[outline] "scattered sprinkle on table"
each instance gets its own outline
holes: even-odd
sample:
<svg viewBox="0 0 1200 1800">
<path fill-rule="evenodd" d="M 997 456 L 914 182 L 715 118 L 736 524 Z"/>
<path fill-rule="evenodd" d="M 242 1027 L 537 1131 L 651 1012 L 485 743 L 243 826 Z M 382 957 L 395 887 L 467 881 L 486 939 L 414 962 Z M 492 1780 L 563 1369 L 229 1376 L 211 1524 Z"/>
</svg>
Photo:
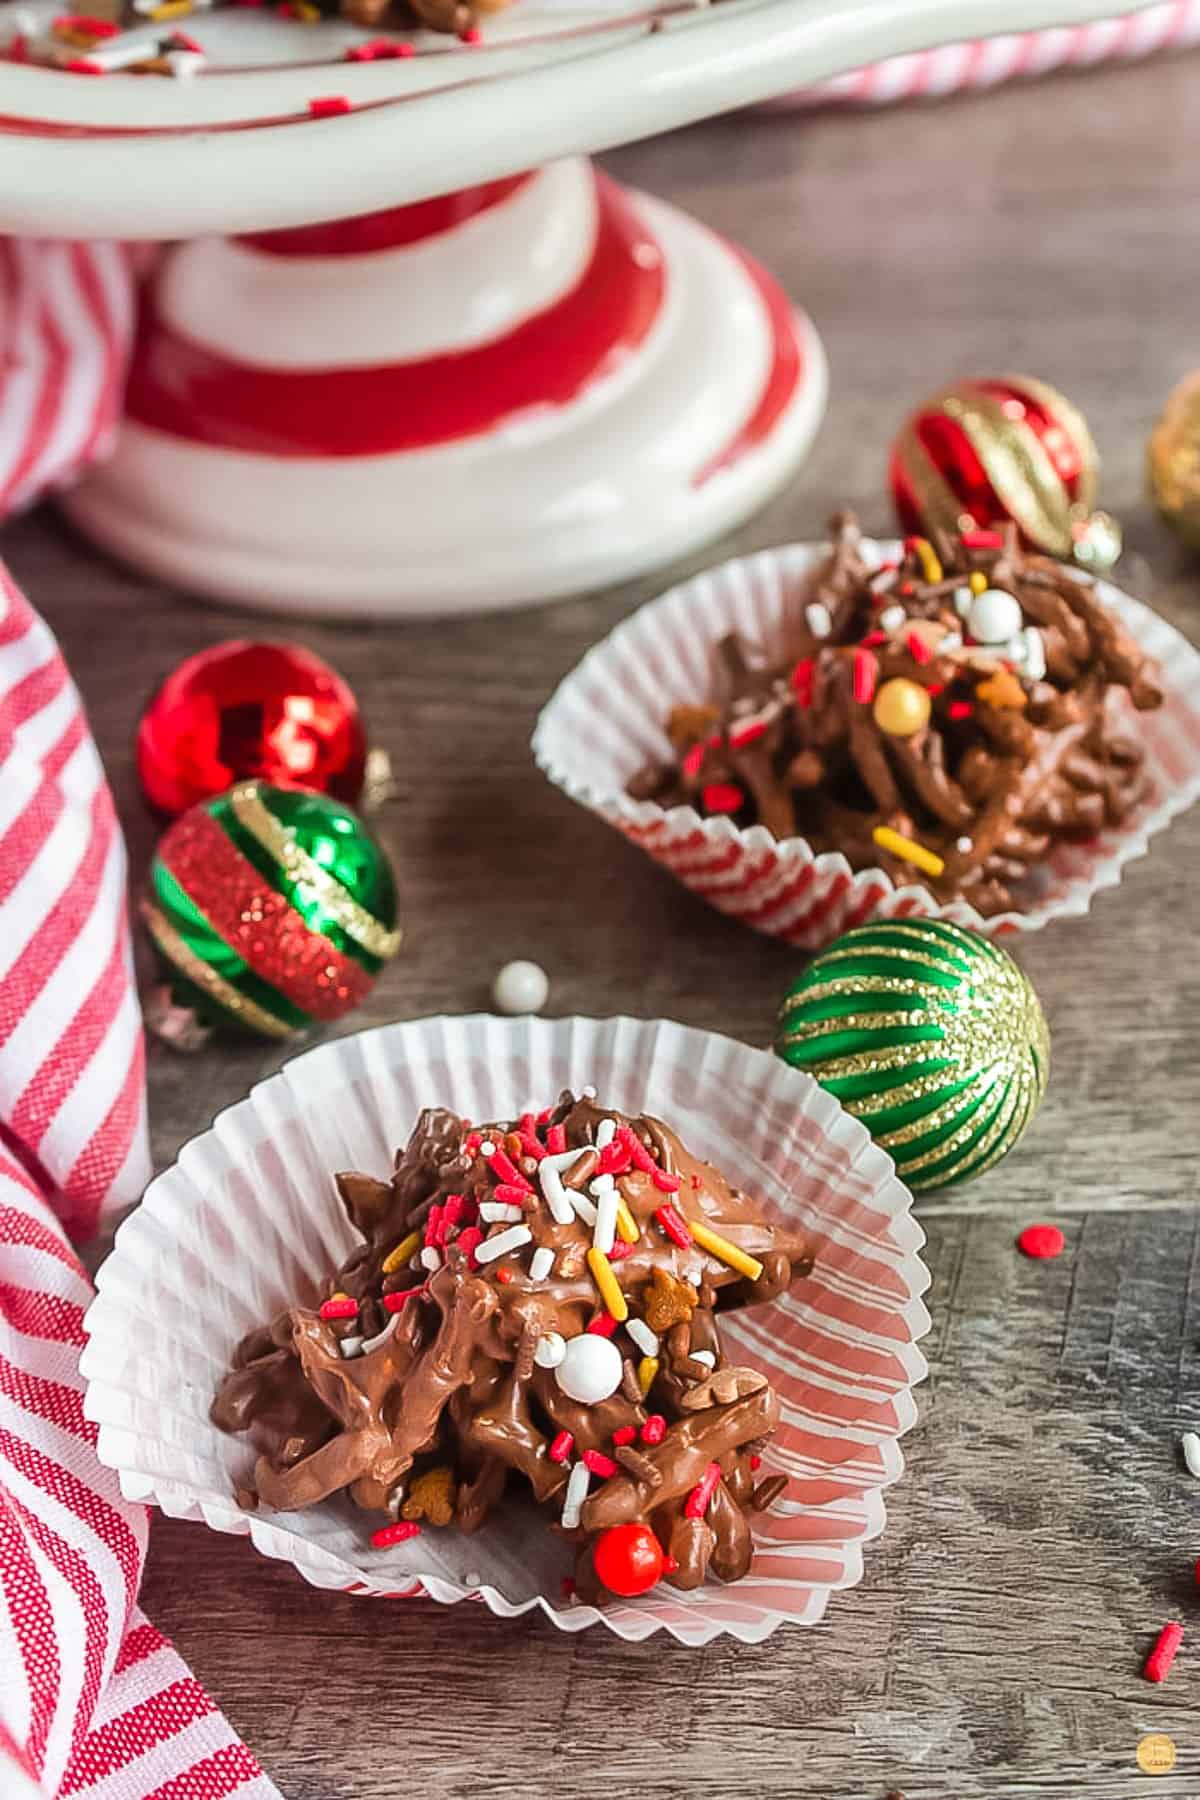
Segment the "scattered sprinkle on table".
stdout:
<svg viewBox="0 0 1200 1800">
<path fill-rule="evenodd" d="M 1161 1683 L 1166 1679 L 1183 1638 L 1183 1627 L 1176 1622 L 1172 1621 L 1164 1625 L 1153 1648 L 1146 1660 L 1143 1671 L 1145 1678 L 1153 1683 Z"/>
<path fill-rule="evenodd" d="M 1194 1477 L 1200 1478 L 1200 1437 L 1194 1432 L 1188 1431 L 1183 1433 L 1180 1442 L 1180 1446 L 1186 1466 L 1190 1474 Z"/>
<path fill-rule="evenodd" d="M 1042 1223 L 1026 1226 L 1018 1236 L 1017 1244 L 1022 1254 L 1035 1259 L 1053 1259 L 1060 1255 L 1065 1247 L 1065 1236 L 1057 1226 Z"/>
</svg>

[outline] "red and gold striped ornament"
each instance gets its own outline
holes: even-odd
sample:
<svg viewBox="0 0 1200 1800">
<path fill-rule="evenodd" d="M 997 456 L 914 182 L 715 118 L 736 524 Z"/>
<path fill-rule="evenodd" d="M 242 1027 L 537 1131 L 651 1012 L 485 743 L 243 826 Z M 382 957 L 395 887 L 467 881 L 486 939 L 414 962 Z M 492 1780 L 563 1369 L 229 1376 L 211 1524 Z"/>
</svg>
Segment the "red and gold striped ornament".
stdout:
<svg viewBox="0 0 1200 1800">
<path fill-rule="evenodd" d="M 896 509 L 905 531 L 927 535 L 937 529 L 950 533 L 1014 522 L 1030 547 L 1100 572 L 1112 566 L 1121 552 L 1121 530 L 1109 514 L 1094 510 L 1099 464 L 1095 443 L 1083 415 L 1052 386 L 1025 375 L 960 380 L 937 391 L 911 415 L 893 444 L 888 476 Z"/>
<path fill-rule="evenodd" d="M 249 780 L 187 811 L 164 834 L 154 858 L 141 911 L 167 974 L 167 985 L 153 996 L 146 1015 L 153 1030 L 179 1048 L 198 1047 L 218 1024 L 267 1038 L 288 1038 L 341 1017 L 364 1000 L 382 967 L 399 949 L 396 890 L 388 858 L 354 812 L 326 795 Z"/>
</svg>

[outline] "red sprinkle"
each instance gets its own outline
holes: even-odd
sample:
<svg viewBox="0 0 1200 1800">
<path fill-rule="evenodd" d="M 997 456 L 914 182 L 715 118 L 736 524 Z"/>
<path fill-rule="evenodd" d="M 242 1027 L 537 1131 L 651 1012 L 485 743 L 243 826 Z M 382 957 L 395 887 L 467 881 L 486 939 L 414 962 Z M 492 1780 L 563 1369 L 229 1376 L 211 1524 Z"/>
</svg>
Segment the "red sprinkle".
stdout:
<svg viewBox="0 0 1200 1800">
<path fill-rule="evenodd" d="M 636 1426 L 628 1425 L 619 1428 L 612 1433 L 612 1441 L 615 1446 L 625 1446 L 633 1442 L 637 1436 Z"/>
<path fill-rule="evenodd" d="M 971 702 L 963 700 L 950 701 L 947 710 L 950 720 L 962 720 L 971 716 L 973 712 L 973 706 Z"/>
<path fill-rule="evenodd" d="M 527 1129 L 518 1126 L 518 1133 L 520 1137 L 523 1149 L 527 1155 L 538 1161 L 542 1160 L 547 1153 L 544 1147 L 535 1135 L 532 1126 Z"/>
<path fill-rule="evenodd" d="M 743 806 L 745 797 L 741 789 L 733 783 L 718 783 L 709 783 L 702 791 L 702 802 L 706 812 L 712 814 L 727 815 L 737 812 Z"/>
<path fill-rule="evenodd" d="M 309 113 L 314 118 L 322 118 L 349 113 L 351 109 L 351 103 L 348 97 L 340 94 L 315 98 L 309 101 Z"/>
<path fill-rule="evenodd" d="M 928 664 L 932 659 L 933 653 L 920 635 L 915 632 L 911 632 L 907 635 L 906 642 L 907 648 L 914 661 L 920 665 Z"/>
<path fill-rule="evenodd" d="M 1023 1229 L 1017 1239 L 1018 1248 L 1027 1256 L 1037 1259 L 1052 1259 L 1061 1254 L 1065 1247 L 1064 1233 L 1056 1226 L 1048 1224 L 1034 1224 Z"/>
<path fill-rule="evenodd" d="M 867 649 L 874 649 L 888 642 L 887 634 L 880 630 L 873 630 L 860 640 L 861 647 Z"/>
<path fill-rule="evenodd" d="M 909 580 L 905 580 L 899 584 L 898 589 L 899 594 L 904 597 L 911 597 L 915 591 L 915 586 L 913 582 Z"/>
<path fill-rule="evenodd" d="M 530 1183 L 503 1149 L 497 1147 L 491 1156 L 486 1158 L 487 1164 L 500 1182 L 511 1185 L 527 1193 L 532 1191 Z"/>
<path fill-rule="evenodd" d="M 681 1248 L 690 1248 L 693 1240 L 687 1223 L 671 1204 L 665 1203 L 656 1209 L 654 1217 L 669 1238 Z"/>
<path fill-rule="evenodd" d="M 657 1167 L 655 1160 L 637 1135 L 629 1125 L 623 1124 L 618 1127 L 615 1137 L 629 1152 L 633 1165 L 643 1172 L 653 1173 Z"/>
<path fill-rule="evenodd" d="M 401 1311 L 409 1298 L 415 1293 L 420 1292 L 417 1287 L 404 1290 L 391 1292 L 384 1295 L 382 1302 L 384 1309 L 390 1313 L 397 1313 Z"/>
<path fill-rule="evenodd" d="M 591 1449 L 583 1451 L 581 1459 L 584 1464 L 591 1473 L 601 1478 L 610 1478 L 617 1473 L 618 1466 L 614 1460 L 598 1450 Z"/>
<path fill-rule="evenodd" d="M 790 681 L 798 706 L 805 708 L 811 706 L 813 698 L 815 671 L 814 659 L 806 658 L 798 661 L 791 673 Z"/>
<path fill-rule="evenodd" d="M 593 1318 L 585 1328 L 586 1334 L 596 1335 L 608 1338 L 612 1336 L 616 1329 L 617 1321 L 609 1312 L 605 1311 Z"/>
<path fill-rule="evenodd" d="M 372 1547 L 379 1549 L 384 1549 L 410 1540 L 420 1534 L 421 1528 L 416 1521 L 397 1521 L 381 1528 L 374 1532 L 371 1539 Z"/>
<path fill-rule="evenodd" d="M 89 15 L 66 14 L 56 18 L 52 24 L 55 31 L 75 31 L 98 39 L 110 39 L 119 34 L 121 28 L 112 21 Z"/>
<path fill-rule="evenodd" d="M 696 1519 L 703 1518 L 711 1501 L 717 1485 L 721 1478 L 720 1464 L 715 1461 L 710 1463 L 700 1481 L 687 1497 L 684 1508 L 685 1516 Z"/>
<path fill-rule="evenodd" d="M 549 1124 L 553 1113 L 553 1107 L 546 1107 L 539 1112 L 536 1118 L 536 1124 L 540 1127 L 544 1127 Z"/>
<path fill-rule="evenodd" d="M 528 1185 L 518 1186 L 500 1182 L 493 1191 L 492 1197 L 495 1202 L 508 1205 L 527 1206 L 531 1204 L 532 1190 Z"/>
<path fill-rule="evenodd" d="M 462 1194 L 450 1194 L 447 1198 L 441 1210 L 442 1214 L 438 1245 L 444 1248 L 448 1239 L 450 1232 L 463 1223 L 468 1209 L 468 1202 Z"/>
<path fill-rule="evenodd" d="M 874 696 L 878 671 L 878 663 L 872 652 L 859 648 L 854 651 L 853 664 L 853 690 L 855 700 L 863 704 L 870 703 Z"/>
<path fill-rule="evenodd" d="M 1173 1621 L 1164 1625 L 1154 1646 L 1146 1660 L 1143 1672 L 1146 1679 L 1158 1684 L 1166 1679 L 1183 1638 L 1183 1626 Z"/>
<path fill-rule="evenodd" d="M 677 1192 L 681 1185 L 681 1178 L 664 1170 L 656 1168 L 652 1175 L 652 1184 L 660 1190 L 669 1193 Z"/>
<path fill-rule="evenodd" d="M 761 1455 L 756 1454 L 751 1456 L 750 1461 L 750 1468 L 752 1472 L 756 1472 L 762 1464 L 762 1459 Z"/>
<path fill-rule="evenodd" d="M 552 1154 L 561 1154 L 567 1149 L 565 1125 L 560 1123 L 547 1126 L 546 1141 L 547 1151 Z"/>
<path fill-rule="evenodd" d="M 765 736 L 768 726 L 765 720 L 753 720 L 729 733 L 729 744 L 732 749 L 740 749 L 753 743 Z"/>
<path fill-rule="evenodd" d="M 468 45 L 476 45 L 482 42 L 482 32 L 478 26 L 470 26 L 458 34 L 461 42 Z"/>
<path fill-rule="evenodd" d="M 667 1427 L 665 1417 L 660 1414 L 650 1414 L 641 1428 L 641 1437 L 643 1442 L 650 1445 L 656 1445 L 662 1442 L 666 1434 Z"/>
<path fill-rule="evenodd" d="M 969 549 L 999 549 L 1003 547 L 1003 540 L 1000 533 L 987 529 L 974 529 L 960 533 L 962 547 Z"/>
<path fill-rule="evenodd" d="M 597 1168 L 597 1175 L 609 1174 L 616 1175 L 624 1174 L 631 1166 L 632 1158 L 630 1150 L 624 1142 L 615 1137 L 600 1153 Z"/>
<path fill-rule="evenodd" d="M 502 1265 L 496 1267 L 495 1274 L 495 1278 L 498 1283 L 505 1285 L 509 1284 L 513 1278 L 513 1273 L 511 1269 Z"/>
<path fill-rule="evenodd" d="M 476 1226 L 472 1226 L 460 1232 L 456 1240 L 456 1247 L 465 1254 L 471 1267 L 478 1267 L 475 1252 L 478 1246 L 483 1240 L 484 1234 L 482 1230 Z"/>
<path fill-rule="evenodd" d="M 443 1240 L 440 1234 L 441 1223 L 443 1214 L 443 1207 L 439 1204 L 435 1204 L 431 1209 L 427 1218 L 423 1241 L 425 1247 L 438 1247 Z"/>
<path fill-rule="evenodd" d="M 343 1299 L 332 1298 L 323 1303 L 319 1310 L 319 1317 L 323 1320 L 337 1320 L 355 1317 L 358 1312 L 358 1302 L 348 1297 Z"/>
<path fill-rule="evenodd" d="M 172 34 L 170 42 L 172 48 L 183 50 L 191 53 L 204 54 L 202 43 L 182 31 L 175 30 Z"/>
<path fill-rule="evenodd" d="M 562 1464 L 570 1455 L 574 1446 L 574 1437 L 569 1431 L 560 1430 L 550 1444 L 547 1454 L 552 1461 Z"/>
<path fill-rule="evenodd" d="M 102 75 L 106 73 L 104 66 L 93 60 L 86 58 L 75 58 L 70 60 L 64 65 L 67 72 L 91 76 Z"/>
<path fill-rule="evenodd" d="M 617 1237 L 614 1242 L 612 1249 L 608 1252 L 609 1261 L 614 1262 L 622 1260 L 633 1253 L 635 1246 Z"/>
<path fill-rule="evenodd" d="M 463 1148 L 464 1153 L 472 1157 L 476 1156 L 482 1142 L 482 1133 L 476 1130 L 470 1130 L 464 1139 Z"/>
<path fill-rule="evenodd" d="M 703 743 L 696 743 L 685 755 L 681 760 L 681 769 L 684 774 L 693 778 L 698 776 L 704 760 L 706 747 Z"/>
</svg>

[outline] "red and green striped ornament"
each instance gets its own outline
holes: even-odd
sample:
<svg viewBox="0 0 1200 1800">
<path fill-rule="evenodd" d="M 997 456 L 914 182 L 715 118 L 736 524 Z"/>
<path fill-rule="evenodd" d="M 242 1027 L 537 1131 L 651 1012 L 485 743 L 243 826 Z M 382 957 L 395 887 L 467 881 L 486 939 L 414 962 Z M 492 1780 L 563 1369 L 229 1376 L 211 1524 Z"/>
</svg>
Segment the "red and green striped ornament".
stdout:
<svg viewBox="0 0 1200 1800">
<path fill-rule="evenodd" d="M 155 854 L 141 911 L 169 978 L 167 991 L 156 996 L 147 1016 L 158 1033 L 185 1048 L 200 1043 L 218 1024 L 266 1038 L 288 1038 L 333 1021 L 359 1005 L 400 943 L 394 878 L 385 854 L 352 810 L 323 794 L 250 780 L 190 809 L 167 830 Z"/>
<path fill-rule="evenodd" d="M 814 960 L 788 990 L 779 1013 L 775 1049 L 780 1058 L 809 1073 L 863 1123 L 894 1159 L 900 1177 L 914 1190 L 944 1187 L 976 1178 L 1015 1146 L 1041 1102 L 1049 1069 L 1050 1045 L 1047 1023 L 1033 988 L 1010 955 L 992 943 L 945 920 L 883 920 L 850 930 Z"/>
</svg>

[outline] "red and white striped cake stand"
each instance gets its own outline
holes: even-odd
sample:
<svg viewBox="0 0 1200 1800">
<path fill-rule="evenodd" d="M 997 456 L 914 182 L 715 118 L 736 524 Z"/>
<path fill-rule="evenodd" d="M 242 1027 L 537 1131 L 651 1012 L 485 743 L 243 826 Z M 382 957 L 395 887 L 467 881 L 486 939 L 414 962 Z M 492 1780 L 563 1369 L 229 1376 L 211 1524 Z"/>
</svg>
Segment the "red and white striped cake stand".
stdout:
<svg viewBox="0 0 1200 1800">
<path fill-rule="evenodd" d="M 188 590 L 272 611 L 401 617 L 507 607 L 606 584 L 671 560 L 730 529 L 766 499 L 803 461 L 824 411 L 827 372 L 810 321 L 759 265 L 677 210 L 613 185 L 581 153 L 827 78 L 867 60 L 981 34 L 1077 21 L 1101 9 L 1090 0 L 727 0 L 702 11 L 681 0 L 523 0 L 486 20 L 478 45 L 413 33 L 407 57 L 347 61 L 367 35 L 339 22 L 308 27 L 242 8 L 197 13 L 187 28 L 209 59 L 190 80 L 91 78 L 0 60 L 0 229 L 191 239 L 165 252 L 150 283 L 117 450 L 65 502 L 79 527 L 112 552 Z"/>
</svg>

